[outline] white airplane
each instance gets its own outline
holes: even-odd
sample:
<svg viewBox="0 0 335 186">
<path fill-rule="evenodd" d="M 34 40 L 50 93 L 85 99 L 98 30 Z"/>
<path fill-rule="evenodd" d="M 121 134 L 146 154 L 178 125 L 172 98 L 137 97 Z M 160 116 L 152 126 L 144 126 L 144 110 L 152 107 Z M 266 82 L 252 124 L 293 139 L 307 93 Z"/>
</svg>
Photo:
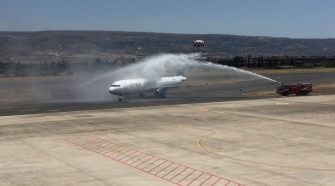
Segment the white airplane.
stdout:
<svg viewBox="0 0 335 186">
<path fill-rule="evenodd" d="M 154 80 L 144 79 L 134 79 L 122 80 L 114 82 L 109 88 L 109 93 L 115 95 L 119 95 L 119 101 L 122 101 L 124 95 L 134 94 L 138 93 L 142 98 L 144 95 L 144 93 L 151 92 L 153 92 L 156 96 L 161 98 L 165 98 L 167 89 L 172 88 L 176 88 L 181 83 L 187 79 L 186 77 L 182 76 L 173 76 L 171 77 L 162 77 L 158 79 Z"/>
</svg>

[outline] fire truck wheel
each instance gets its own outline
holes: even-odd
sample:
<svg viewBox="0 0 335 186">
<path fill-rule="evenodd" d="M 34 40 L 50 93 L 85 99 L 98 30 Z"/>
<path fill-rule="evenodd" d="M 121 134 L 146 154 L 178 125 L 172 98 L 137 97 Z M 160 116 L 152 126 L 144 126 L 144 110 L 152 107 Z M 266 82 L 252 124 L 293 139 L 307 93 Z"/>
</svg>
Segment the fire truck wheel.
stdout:
<svg viewBox="0 0 335 186">
<path fill-rule="evenodd" d="M 282 96 L 288 96 L 290 94 L 288 92 L 284 92 L 283 91 Z"/>
<path fill-rule="evenodd" d="M 301 91 L 301 95 L 308 95 L 308 92 L 307 91 L 303 91 L 302 93 Z"/>
</svg>

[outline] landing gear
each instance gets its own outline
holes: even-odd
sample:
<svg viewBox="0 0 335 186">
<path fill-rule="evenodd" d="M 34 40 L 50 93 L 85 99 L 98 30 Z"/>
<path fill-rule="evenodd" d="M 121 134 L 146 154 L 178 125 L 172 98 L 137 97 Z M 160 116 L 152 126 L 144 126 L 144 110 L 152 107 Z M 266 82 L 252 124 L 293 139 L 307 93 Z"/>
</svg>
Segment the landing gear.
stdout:
<svg viewBox="0 0 335 186">
<path fill-rule="evenodd" d="M 118 101 L 121 102 L 122 102 L 123 98 L 122 94 L 121 96 L 120 94 Z"/>
<path fill-rule="evenodd" d="M 154 93 L 154 95 L 160 98 L 165 98 L 166 97 L 166 93 L 167 89 L 163 88 L 161 89 L 157 89 Z"/>
</svg>

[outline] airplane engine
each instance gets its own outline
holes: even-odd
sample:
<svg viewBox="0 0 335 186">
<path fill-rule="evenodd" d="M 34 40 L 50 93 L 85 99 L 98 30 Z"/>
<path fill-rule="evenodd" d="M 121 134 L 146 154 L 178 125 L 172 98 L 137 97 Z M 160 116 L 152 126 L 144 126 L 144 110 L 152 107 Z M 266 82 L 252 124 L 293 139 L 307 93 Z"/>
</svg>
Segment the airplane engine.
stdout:
<svg viewBox="0 0 335 186">
<path fill-rule="evenodd" d="M 154 95 L 160 98 L 165 98 L 166 97 L 166 93 L 167 89 L 157 89 L 154 93 Z"/>
</svg>

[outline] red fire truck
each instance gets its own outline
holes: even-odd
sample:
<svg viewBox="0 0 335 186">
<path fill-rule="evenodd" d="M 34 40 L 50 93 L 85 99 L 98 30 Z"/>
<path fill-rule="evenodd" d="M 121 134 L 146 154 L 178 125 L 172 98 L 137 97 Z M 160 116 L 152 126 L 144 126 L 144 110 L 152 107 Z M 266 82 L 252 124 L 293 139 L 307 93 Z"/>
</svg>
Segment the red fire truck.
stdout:
<svg viewBox="0 0 335 186">
<path fill-rule="evenodd" d="M 291 94 L 302 95 L 308 95 L 311 91 L 312 93 L 312 84 L 310 83 L 301 83 L 297 84 L 282 84 L 282 85 L 277 87 L 277 93 L 283 96 L 287 96 Z"/>
</svg>

